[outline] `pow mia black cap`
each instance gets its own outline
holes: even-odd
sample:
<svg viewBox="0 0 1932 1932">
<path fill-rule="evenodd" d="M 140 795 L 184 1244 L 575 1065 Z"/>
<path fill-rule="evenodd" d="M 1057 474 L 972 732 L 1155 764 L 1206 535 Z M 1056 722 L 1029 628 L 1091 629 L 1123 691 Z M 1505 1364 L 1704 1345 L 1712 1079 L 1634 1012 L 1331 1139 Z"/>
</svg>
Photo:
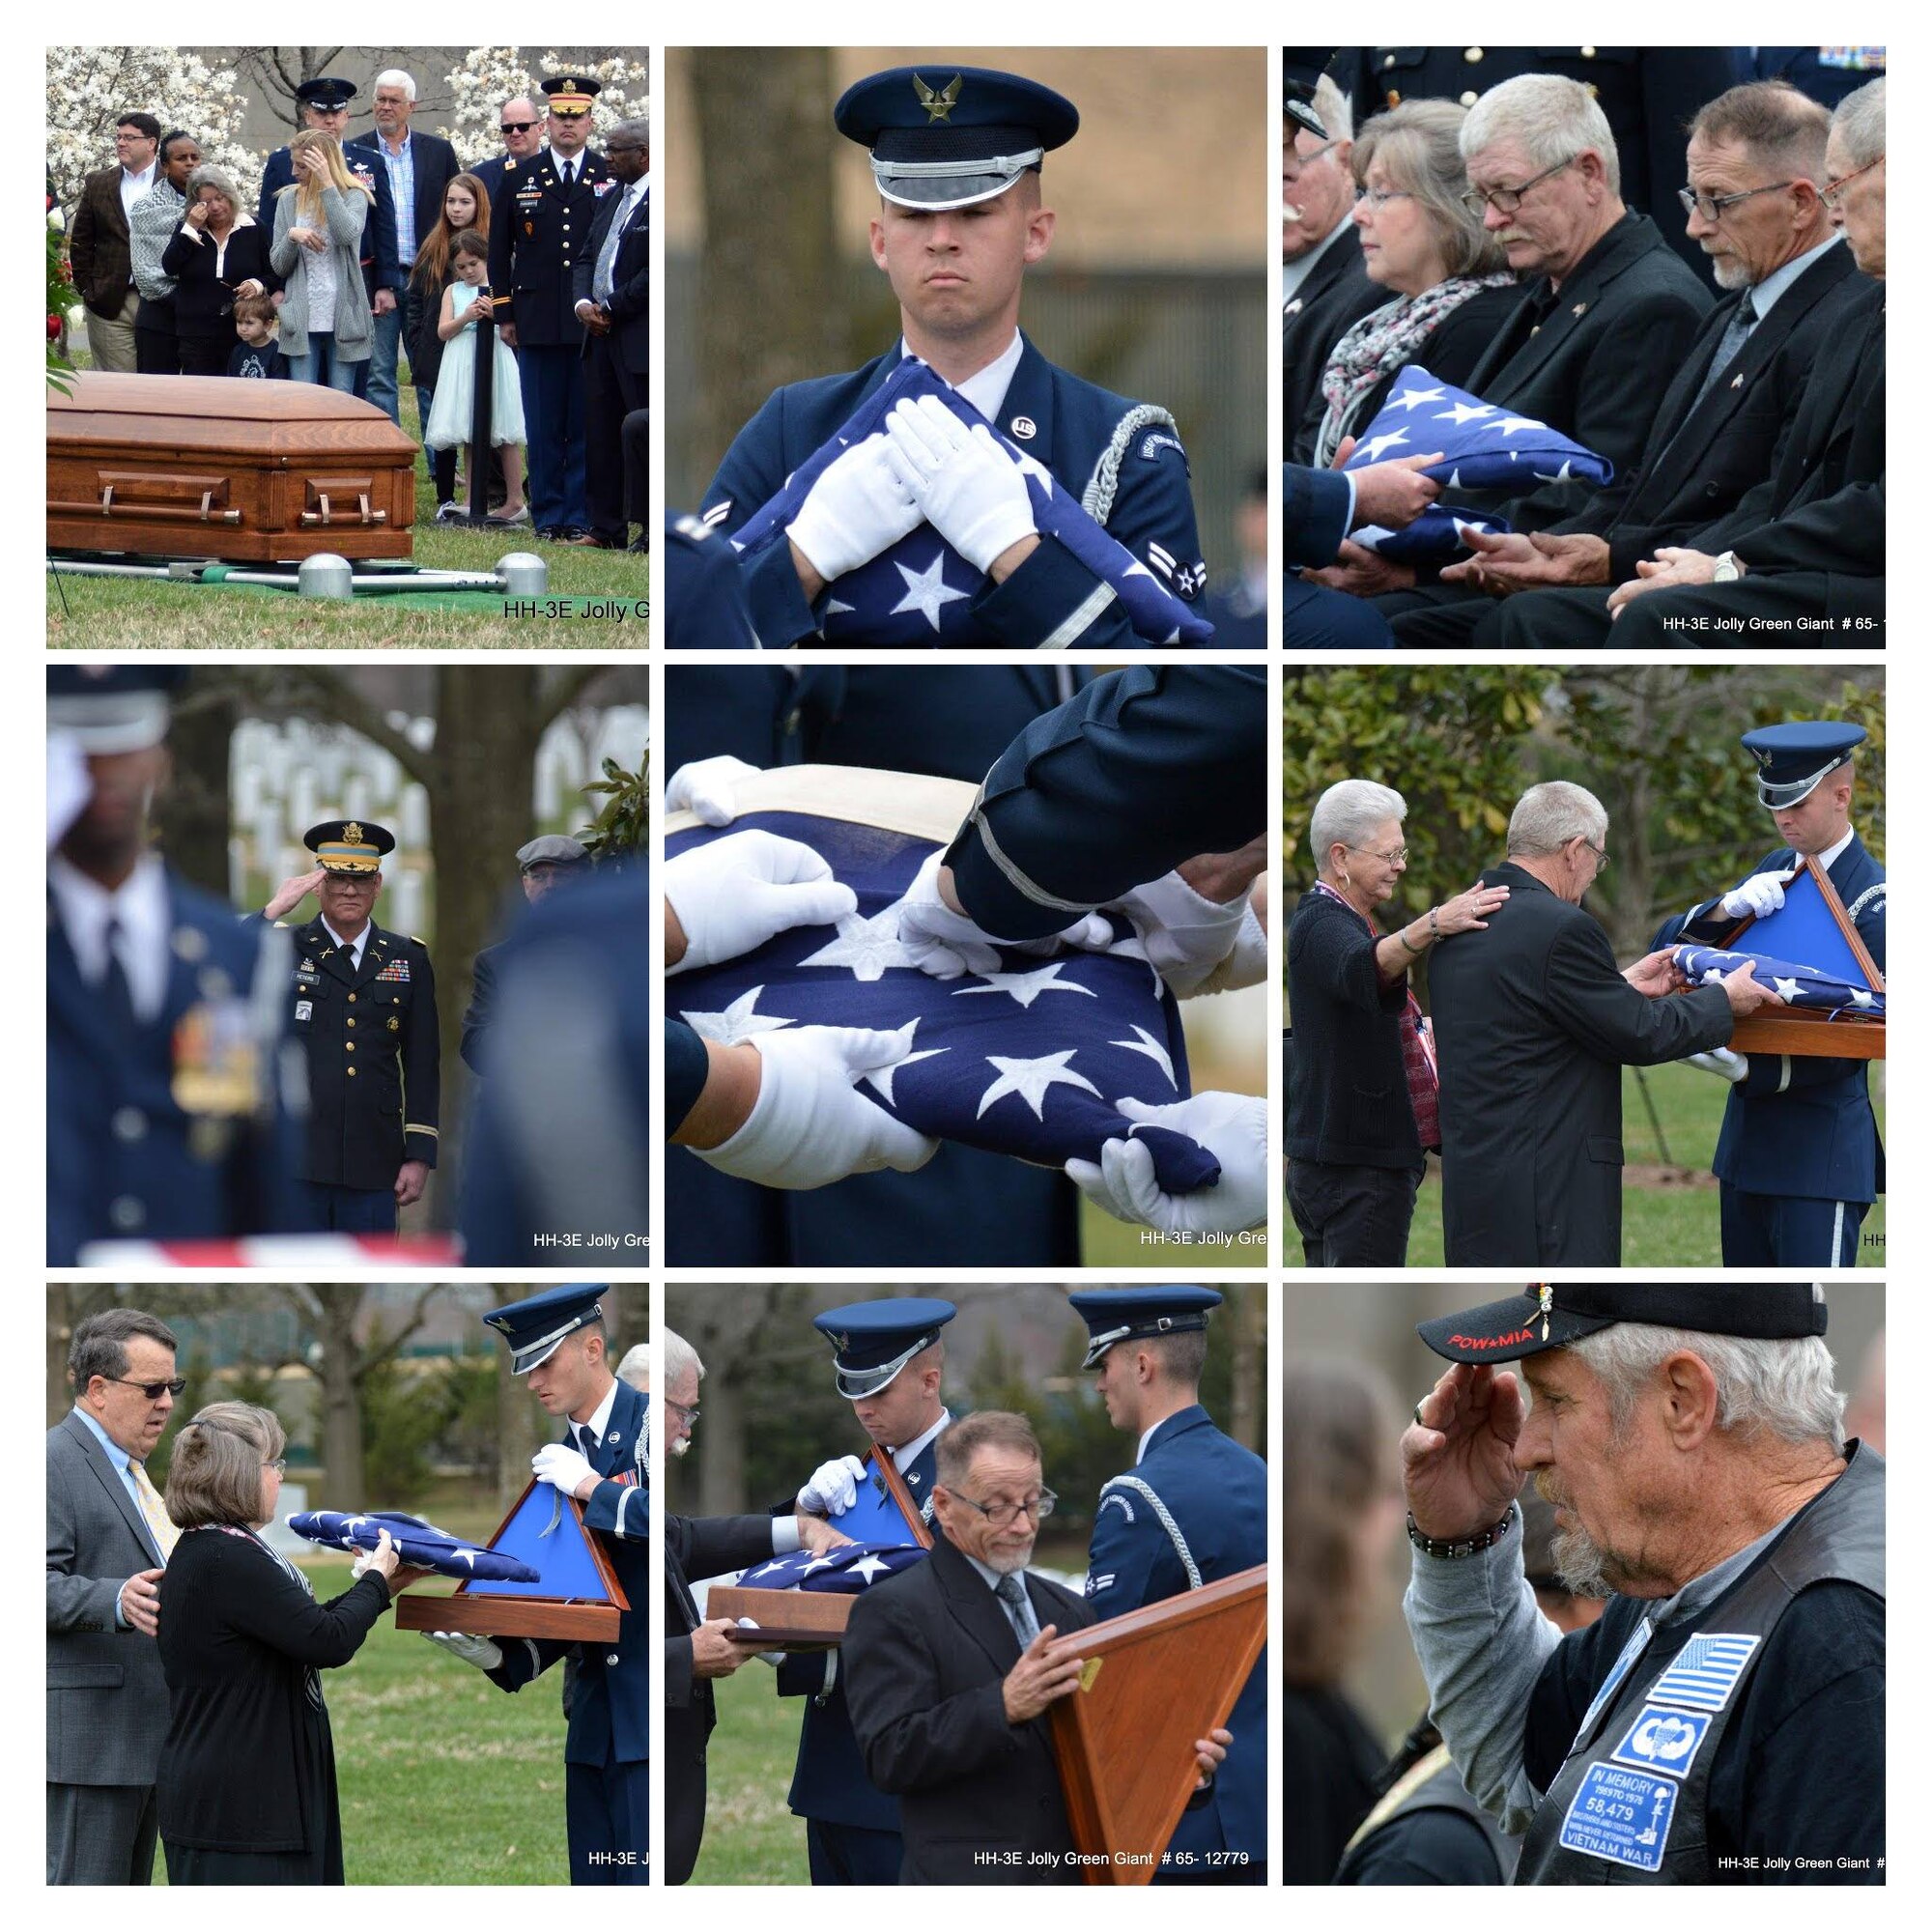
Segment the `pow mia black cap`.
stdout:
<svg viewBox="0 0 1932 1932">
<path fill-rule="evenodd" d="M 1827 1310 L 1822 1285 L 1802 1282 L 1632 1283 L 1622 1281 L 1529 1285 L 1522 1293 L 1418 1324 L 1417 1333 L 1431 1350 L 1450 1361 L 1477 1363 L 1516 1360 L 1564 1347 L 1618 1322 L 1634 1322 L 1751 1339 L 1794 1339 L 1826 1333 Z"/>
</svg>

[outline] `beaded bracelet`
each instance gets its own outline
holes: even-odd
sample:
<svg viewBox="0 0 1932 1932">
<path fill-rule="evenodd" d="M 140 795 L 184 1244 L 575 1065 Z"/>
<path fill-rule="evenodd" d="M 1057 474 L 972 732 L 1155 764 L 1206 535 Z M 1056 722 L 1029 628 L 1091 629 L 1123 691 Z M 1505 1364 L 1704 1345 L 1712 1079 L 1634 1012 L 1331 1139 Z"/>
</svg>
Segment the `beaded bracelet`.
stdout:
<svg viewBox="0 0 1932 1932">
<path fill-rule="evenodd" d="M 1406 1518 L 1407 1535 L 1412 1545 L 1428 1556 L 1440 1559 L 1462 1558 L 1485 1550 L 1502 1540 L 1512 1526 L 1518 1512 L 1518 1505 L 1513 1501 L 1502 1519 L 1487 1532 L 1472 1538 L 1451 1541 L 1434 1539 L 1421 1532 L 1411 1512 Z"/>
</svg>

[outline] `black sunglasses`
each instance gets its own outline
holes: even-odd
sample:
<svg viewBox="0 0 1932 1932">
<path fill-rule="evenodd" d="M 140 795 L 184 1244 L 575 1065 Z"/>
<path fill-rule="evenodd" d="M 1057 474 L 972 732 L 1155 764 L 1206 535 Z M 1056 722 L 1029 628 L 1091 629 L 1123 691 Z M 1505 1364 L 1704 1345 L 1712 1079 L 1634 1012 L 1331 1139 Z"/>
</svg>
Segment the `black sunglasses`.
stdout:
<svg viewBox="0 0 1932 1932">
<path fill-rule="evenodd" d="M 102 1378 L 105 1380 L 139 1389 L 150 1403 L 158 1401 L 164 1392 L 170 1396 L 177 1397 L 184 1391 L 186 1385 L 185 1378 L 179 1378 L 154 1382 L 134 1382 L 122 1378 Z"/>
<path fill-rule="evenodd" d="M 506 134 L 527 132 L 539 124 L 534 121 L 524 121 L 499 124 L 499 131 Z"/>
</svg>

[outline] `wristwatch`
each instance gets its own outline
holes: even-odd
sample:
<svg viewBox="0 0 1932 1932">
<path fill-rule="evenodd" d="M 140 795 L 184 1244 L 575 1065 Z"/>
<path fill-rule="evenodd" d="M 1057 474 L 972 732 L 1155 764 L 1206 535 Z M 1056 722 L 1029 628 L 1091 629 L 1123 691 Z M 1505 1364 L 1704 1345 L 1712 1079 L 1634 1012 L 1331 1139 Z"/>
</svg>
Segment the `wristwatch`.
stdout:
<svg viewBox="0 0 1932 1932">
<path fill-rule="evenodd" d="M 1745 573 L 1745 568 L 1733 551 L 1726 551 L 1717 558 L 1712 581 L 1718 582 L 1727 582 L 1739 580 Z"/>
</svg>

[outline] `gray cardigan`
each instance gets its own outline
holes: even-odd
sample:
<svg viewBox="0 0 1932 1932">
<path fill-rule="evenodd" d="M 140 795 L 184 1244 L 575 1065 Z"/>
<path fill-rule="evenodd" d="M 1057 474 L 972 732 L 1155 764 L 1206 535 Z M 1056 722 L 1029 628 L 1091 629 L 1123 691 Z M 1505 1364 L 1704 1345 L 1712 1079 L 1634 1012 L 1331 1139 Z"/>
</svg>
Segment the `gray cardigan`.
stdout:
<svg viewBox="0 0 1932 1932">
<path fill-rule="evenodd" d="M 331 184 L 321 191 L 325 221 L 336 275 L 334 333 L 335 356 L 345 362 L 367 360 L 371 355 L 372 329 L 371 312 L 359 262 L 361 239 L 371 203 L 360 191 L 346 194 Z M 286 357 L 308 355 L 308 280 L 305 265 L 298 273 L 297 265 L 309 252 L 289 238 L 292 227 L 303 225 L 296 216 L 297 184 L 277 193 L 270 263 L 286 283 L 286 298 L 279 312 L 279 346 Z"/>
</svg>

